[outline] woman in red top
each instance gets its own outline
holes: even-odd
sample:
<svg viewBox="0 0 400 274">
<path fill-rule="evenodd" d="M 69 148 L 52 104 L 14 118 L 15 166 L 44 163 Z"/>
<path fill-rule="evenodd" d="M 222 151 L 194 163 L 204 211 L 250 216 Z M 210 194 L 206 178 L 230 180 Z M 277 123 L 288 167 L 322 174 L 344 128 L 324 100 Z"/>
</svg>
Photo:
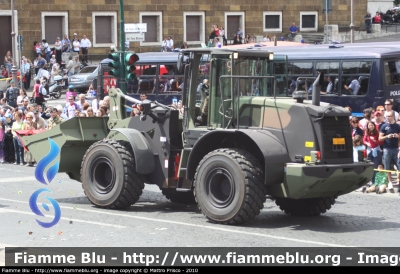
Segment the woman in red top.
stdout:
<svg viewBox="0 0 400 274">
<path fill-rule="evenodd" d="M 32 94 L 34 98 L 36 104 L 42 106 L 43 108 L 43 103 L 45 100 L 44 101 L 44 96 L 39 93 L 40 85 L 40 81 L 41 80 L 37 79 L 33 89 L 33 93 Z"/>
<path fill-rule="evenodd" d="M 214 28 L 215 33 L 217 37 L 221 35 L 219 33 L 219 29 L 218 25 L 215 25 Z"/>
<path fill-rule="evenodd" d="M 376 12 L 376 14 L 373 18 L 373 23 L 376 24 L 380 24 L 381 22 L 381 17 L 379 13 L 380 12 Z"/>
<path fill-rule="evenodd" d="M 367 124 L 367 128 L 365 132 L 364 139 L 364 143 L 367 147 L 367 156 L 370 161 L 374 163 L 374 168 L 376 169 L 380 163 L 381 165 L 382 163 L 382 151 L 380 147 L 381 143 L 379 140 L 379 132 L 376 127 L 375 123 L 371 121 L 370 120 Z M 375 170 L 371 181 L 373 182 L 374 184 L 376 171 Z"/>
</svg>

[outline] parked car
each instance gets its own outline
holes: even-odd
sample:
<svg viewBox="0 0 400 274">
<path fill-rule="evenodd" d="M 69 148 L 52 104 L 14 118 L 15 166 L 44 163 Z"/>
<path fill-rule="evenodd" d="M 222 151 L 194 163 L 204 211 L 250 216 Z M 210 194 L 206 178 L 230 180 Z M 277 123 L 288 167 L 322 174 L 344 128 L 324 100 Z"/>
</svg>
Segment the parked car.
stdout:
<svg viewBox="0 0 400 274">
<path fill-rule="evenodd" d="M 98 66 L 96 65 L 90 65 L 83 68 L 76 74 L 75 74 L 68 78 L 68 83 L 74 86 L 75 90 L 80 93 L 86 92 L 88 89 L 90 85 L 97 76 L 98 72 Z"/>
</svg>

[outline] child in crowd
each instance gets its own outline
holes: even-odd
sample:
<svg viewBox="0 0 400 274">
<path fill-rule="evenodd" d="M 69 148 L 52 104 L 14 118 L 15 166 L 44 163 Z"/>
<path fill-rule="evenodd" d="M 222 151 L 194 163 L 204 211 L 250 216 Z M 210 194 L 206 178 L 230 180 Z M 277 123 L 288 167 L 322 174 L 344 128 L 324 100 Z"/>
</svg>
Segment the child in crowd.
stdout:
<svg viewBox="0 0 400 274">
<path fill-rule="evenodd" d="M 365 150 L 365 147 L 363 143 L 363 139 L 361 135 L 355 135 L 353 139 L 353 158 L 354 162 L 359 162 L 359 152 Z"/>
<path fill-rule="evenodd" d="M 353 140 L 356 135 L 360 135 L 362 138 L 364 135 L 364 131 L 359 126 L 359 119 L 357 117 L 353 117 L 350 119 L 350 123 L 352 128 L 352 134 Z"/>
<path fill-rule="evenodd" d="M 363 192 L 368 193 L 372 192 L 376 192 L 376 194 L 381 194 L 385 192 L 388 185 L 388 179 L 386 173 L 382 164 L 378 165 L 378 171 L 375 176 L 375 182 L 372 186 L 367 188 L 365 185 L 363 188 Z"/>
</svg>

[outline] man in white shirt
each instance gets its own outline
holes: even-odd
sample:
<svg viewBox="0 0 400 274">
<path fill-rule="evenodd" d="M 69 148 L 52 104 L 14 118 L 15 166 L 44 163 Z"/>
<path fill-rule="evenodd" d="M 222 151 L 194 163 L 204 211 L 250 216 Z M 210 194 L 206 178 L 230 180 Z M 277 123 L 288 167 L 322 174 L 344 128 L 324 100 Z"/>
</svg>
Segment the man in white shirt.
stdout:
<svg viewBox="0 0 400 274">
<path fill-rule="evenodd" d="M 167 42 L 167 48 L 168 46 L 170 50 L 168 51 L 172 51 L 174 48 L 174 44 L 173 40 L 171 36 L 169 36 Z"/>
<path fill-rule="evenodd" d="M 83 35 L 83 37 L 80 43 L 80 46 L 82 50 L 83 58 L 83 63 L 87 63 L 88 47 L 89 49 L 92 45 L 89 39 L 87 39 L 86 35 Z"/>
<path fill-rule="evenodd" d="M 40 114 L 38 110 L 35 110 L 33 111 L 34 115 L 34 119 L 37 124 L 37 128 L 38 130 L 43 129 L 45 129 L 45 121 L 41 116 L 40 118 Z"/>
</svg>

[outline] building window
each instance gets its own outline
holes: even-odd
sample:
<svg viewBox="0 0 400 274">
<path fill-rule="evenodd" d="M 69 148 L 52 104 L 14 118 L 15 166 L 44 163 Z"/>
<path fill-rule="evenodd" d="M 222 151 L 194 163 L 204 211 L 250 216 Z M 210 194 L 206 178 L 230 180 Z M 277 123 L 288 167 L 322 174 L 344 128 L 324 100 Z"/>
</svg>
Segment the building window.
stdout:
<svg viewBox="0 0 400 274">
<path fill-rule="evenodd" d="M 53 46 L 56 41 L 57 37 L 62 38 L 64 34 L 68 34 L 68 12 L 41 12 L 42 39 L 46 39 L 50 46 Z"/>
<path fill-rule="evenodd" d="M 236 34 L 237 34 L 239 26 L 242 29 L 243 33 L 243 39 L 245 36 L 245 13 L 243 12 L 225 12 L 225 35 L 227 39 L 233 39 Z M 211 29 L 212 25 L 208 27 Z"/>
<path fill-rule="evenodd" d="M 183 17 L 183 21 L 184 33 L 183 40 L 187 42 L 189 45 L 192 44 L 199 44 L 204 42 L 205 40 L 205 16 L 204 12 L 184 12 Z"/>
<path fill-rule="evenodd" d="M 154 46 L 156 45 L 161 47 L 162 35 L 162 12 L 141 12 L 140 15 L 140 23 L 146 23 L 147 25 L 147 31 L 145 34 L 145 38 L 143 42 L 140 42 L 140 46 Z"/>
<path fill-rule="evenodd" d="M 93 47 L 108 47 L 112 45 L 117 46 L 118 44 L 117 21 L 117 12 L 92 12 L 92 21 L 93 37 L 92 41 Z"/>
<path fill-rule="evenodd" d="M 300 31 L 317 31 L 318 29 L 318 12 L 316 11 L 314 12 L 300 12 Z"/>
<path fill-rule="evenodd" d="M 263 12 L 263 31 L 266 32 L 282 32 L 282 12 Z"/>
</svg>

